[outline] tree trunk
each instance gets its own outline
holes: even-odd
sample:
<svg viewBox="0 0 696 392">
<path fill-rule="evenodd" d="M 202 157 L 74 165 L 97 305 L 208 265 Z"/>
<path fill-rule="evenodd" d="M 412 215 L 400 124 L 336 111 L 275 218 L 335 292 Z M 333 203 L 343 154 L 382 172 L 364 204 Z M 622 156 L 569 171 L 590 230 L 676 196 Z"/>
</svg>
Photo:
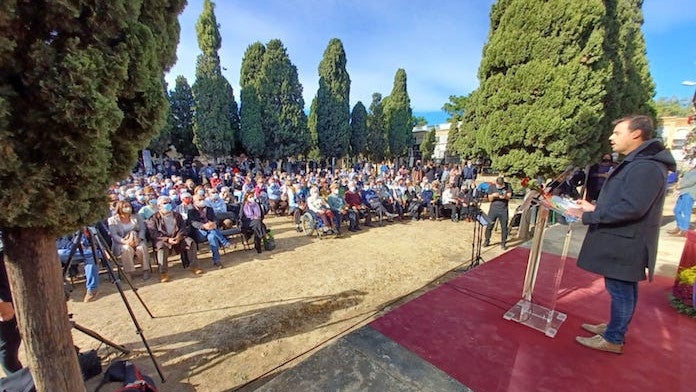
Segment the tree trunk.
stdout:
<svg viewBox="0 0 696 392">
<path fill-rule="evenodd" d="M 55 235 L 42 229 L 34 228 L 22 228 L 18 229 L 4 229 L 4 238 L 7 270 L 11 286 L 22 343 L 26 350 L 28 365 L 33 376 L 37 391 L 44 392 L 65 392 L 86 391 L 74 348 L 63 287 L 62 271 L 56 248 Z"/>
</svg>

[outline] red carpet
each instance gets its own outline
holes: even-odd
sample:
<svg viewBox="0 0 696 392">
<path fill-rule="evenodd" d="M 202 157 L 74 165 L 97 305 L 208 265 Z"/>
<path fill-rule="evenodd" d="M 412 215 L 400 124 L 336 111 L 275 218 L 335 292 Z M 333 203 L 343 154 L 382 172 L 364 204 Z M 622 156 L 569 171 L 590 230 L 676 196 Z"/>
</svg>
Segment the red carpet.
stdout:
<svg viewBox="0 0 696 392">
<path fill-rule="evenodd" d="M 657 277 L 652 283 L 642 282 L 639 287 L 639 303 L 628 333 L 624 354 L 619 355 L 587 349 L 574 341 L 575 335 L 592 336 L 580 328 L 581 323 L 606 321 L 609 311 L 609 298 L 604 289 L 603 279 L 576 267 L 574 259 L 567 259 L 556 309 L 568 316 L 553 339 L 540 332 L 515 322 L 503 320 L 503 314 L 520 299 L 528 252 L 527 248 L 516 248 L 478 267 L 405 304 L 373 322 L 371 326 L 477 392 L 498 391 L 696 391 L 696 321 L 679 314 L 670 307 L 668 300 L 673 278 Z M 558 256 L 544 254 L 542 264 L 547 260 L 561 260 Z"/>
</svg>

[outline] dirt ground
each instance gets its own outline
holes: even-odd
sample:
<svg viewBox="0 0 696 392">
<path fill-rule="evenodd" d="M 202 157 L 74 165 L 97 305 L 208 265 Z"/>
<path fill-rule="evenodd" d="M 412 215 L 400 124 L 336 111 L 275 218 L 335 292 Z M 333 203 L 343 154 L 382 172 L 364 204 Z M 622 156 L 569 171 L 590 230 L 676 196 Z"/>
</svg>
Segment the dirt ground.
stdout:
<svg viewBox="0 0 696 392">
<path fill-rule="evenodd" d="M 133 354 L 126 356 L 73 328 L 73 339 L 82 351 L 98 348 L 104 364 L 117 357 L 132 358 L 136 364 L 157 381 L 161 391 L 230 391 L 254 382 L 243 390 L 250 390 L 276 373 L 294 365 L 334 339 L 362 326 L 404 299 L 422 293 L 425 288 L 468 265 L 472 257 L 472 234 L 475 223 L 443 221 L 397 221 L 351 233 L 346 231 L 342 237 L 318 239 L 297 233 L 290 217 L 270 217 L 265 221 L 275 234 L 277 246 L 275 250 L 258 254 L 253 250 L 243 250 L 241 244 L 221 257 L 226 268 L 213 270 L 210 252 L 199 252 L 199 260 L 206 273 L 198 277 L 182 269 L 177 260 L 171 269 L 172 282 L 160 283 L 155 278 L 145 282 L 139 277 L 133 279 L 137 292 L 155 317 L 151 318 L 133 292 L 125 285 L 126 296 L 147 341 L 167 381 L 162 384 L 116 286 L 102 273 L 99 298 L 95 302 L 83 303 L 84 283 L 77 283 L 68 306 L 74 321 L 131 350 Z M 493 246 L 484 249 L 483 259 L 490 260 L 502 251 L 498 245 L 500 234 L 494 233 Z M 93 390 L 101 375 L 87 382 L 87 390 Z"/>
</svg>

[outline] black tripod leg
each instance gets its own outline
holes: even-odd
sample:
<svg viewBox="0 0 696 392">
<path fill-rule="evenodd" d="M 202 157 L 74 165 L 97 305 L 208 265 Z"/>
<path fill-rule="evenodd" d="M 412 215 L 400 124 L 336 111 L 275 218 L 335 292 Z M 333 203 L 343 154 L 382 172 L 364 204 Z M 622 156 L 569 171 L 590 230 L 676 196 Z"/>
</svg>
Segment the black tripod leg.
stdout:
<svg viewBox="0 0 696 392">
<path fill-rule="evenodd" d="M 484 228 L 483 227 L 478 219 L 477 215 L 474 220 L 474 230 L 472 244 L 472 256 L 471 261 L 469 265 L 465 270 L 468 271 L 479 265 L 484 261 L 481 255 L 482 248 L 483 232 Z"/>
<path fill-rule="evenodd" d="M 133 285 L 132 282 L 121 266 L 117 261 L 116 263 L 116 257 L 111 250 L 111 249 L 104 245 L 105 241 L 101 236 L 101 235 L 97 230 L 95 235 L 93 234 L 100 248 L 105 253 L 102 253 L 102 262 L 109 271 L 113 272 L 110 265 L 108 263 L 108 258 L 113 260 L 119 275 L 124 277 L 130 288 L 134 293 L 140 302 L 143 307 L 151 318 L 155 318 L 143 300 L 140 296 L 138 292 L 138 288 Z M 110 275 L 111 279 L 115 282 L 116 276 L 112 273 Z"/>
<path fill-rule="evenodd" d="M 95 255 L 96 255 L 97 245 L 103 253 L 102 254 L 102 260 L 112 280 L 114 281 L 119 293 L 136 329 L 136 332 L 140 337 L 151 359 L 162 382 L 164 383 L 165 379 L 161 369 L 148 343 L 139 324 L 131 306 L 126 297 L 120 280 L 115 274 L 109 262 L 109 257 L 113 257 L 113 254 L 103 245 L 105 242 L 101 237 L 100 233 L 95 229 L 91 227 L 90 244 Z M 152 318 L 152 316 L 142 300 L 135 290 L 134 291 Z"/>
<path fill-rule="evenodd" d="M 481 241 L 483 229 L 479 222 L 475 222 L 478 228 L 477 227 L 476 244 L 476 255 L 472 262 L 471 267 L 475 267 L 479 265 L 481 249 Z"/>
<path fill-rule="evenodd" d="M 125 354 L 129 354 L 130 350 L 123 346 L 115 343 L 106 339 L 95 331 L 91 330 L 80 325 L 73 321 L 71 321 L 72 327 L 83 333 L 116 349 L 120 351 Z"/>
<path fill-rule="evenodd" d="M 479 229 L 478 233 L 477 246 L 476 265 L 478 265 L 483 262 L 484 262 L 484 260 L 481 255 L 482 250 L 482 246 L 484 229 L 483 225 L 479 225 Z"/>
<path fill-rule="evenodd" d="M 476 253 L 476 248 L 477 230 L 478 222 L 474 221 L 474 231 L 472 237 L 472 242 L 471 247 L 472 245 L 471 256 L 471 260 L 470 264 L 474 262 Z"/>
</svg>

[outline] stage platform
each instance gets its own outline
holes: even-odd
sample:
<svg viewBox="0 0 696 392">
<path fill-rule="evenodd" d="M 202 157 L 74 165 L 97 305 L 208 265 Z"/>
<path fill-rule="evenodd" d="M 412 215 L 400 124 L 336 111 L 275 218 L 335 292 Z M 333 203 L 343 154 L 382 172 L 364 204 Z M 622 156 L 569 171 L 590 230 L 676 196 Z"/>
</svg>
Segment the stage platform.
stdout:
<svg viewBox="0 0 696 392">
<path fill-rule="evenodd" d="M 520 246 L 455 278 L 385 314 L 367 326 L 337 340 L 294 368 L 280 374 L 256 390 L 261 391 L 528 391 L 694 391 L 694 354 L 696 350 L 696 321 L 676 313 L 667 300 L 674 279 L 657 275 L 654 282 L 640 284 L 637 311 L 628 334 L 624 353 L 619 355 L 587 349 L 575 342 L 575 336 L 592 336 L 580 328 L 582 322 L 598 323 L 608 319 L 609 299 L 604 290 L 602 278 L 579 269 L 574 258 L 567 258 L 555 308 L 568 316 L 554 338 L 521 324 L 503 319 L 503 314 L 519 300 L 529 249 Z M 545 252 L 541 263 L 560 262 L 560 256 Z"/>
</svg>

